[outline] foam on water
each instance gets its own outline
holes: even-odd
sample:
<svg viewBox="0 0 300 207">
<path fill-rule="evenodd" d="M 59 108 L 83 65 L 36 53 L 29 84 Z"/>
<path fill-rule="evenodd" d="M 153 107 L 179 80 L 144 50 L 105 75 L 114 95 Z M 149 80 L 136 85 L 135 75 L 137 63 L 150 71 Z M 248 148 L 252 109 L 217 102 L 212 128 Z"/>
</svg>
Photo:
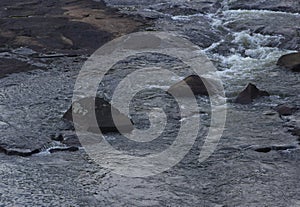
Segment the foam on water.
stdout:
<svg viewBox="0 0 300 207">
<path fill-rule="evenodd" d="M 232 33 L 233 39 L 232 43 L 238 47 L 238 49 L 234 48 L 228 49 L 231 51 L 231 55 L 228 56 L 215 53 L 211 56 L 221 64 L 222 70 L 218 72 L 220 76 L 226 79 L 245 79 L 253 77 L 254 73 L 259 73 L 268 68 L 275 66 L 278 59 L 281 56 L 292 51 L 280 49 L 277 46 L 283 38 L 280 36 L 276 36 L 257 34 L 252 34 L 248 31 L 242 31 Z M 204 49 L 204 52 L 208 52 L 213 49 L 224 41 L 219 42 L 215 43 L 208 48 Z M 272 47 L 268 45 L 275 45 Z"/>
<path fill-rule="evenodd" d="M 240 32 L 237 32 L 233 33 L 234 38 L 233 43 L 240 45 L 245 48 L 249 48 L 265 46 L 271 44 L 271 43 L 275 45 L 275 44 L 279 45 L 282 38 L 282 36 L 278 36 L 264 35 L 255 33 L 251 34 L 250 33 L 249 31 L 244 31 Z"/>
<path fill-rule="evenodd" d="M 206 16 L 200 13 L 197 14 L 189 15 L 180 15 L 172 16 L 171 18 L 172 20 L 181 21 L 189 21 L 193 19 L 191 18 L 194 18 Z"/>
</svg>

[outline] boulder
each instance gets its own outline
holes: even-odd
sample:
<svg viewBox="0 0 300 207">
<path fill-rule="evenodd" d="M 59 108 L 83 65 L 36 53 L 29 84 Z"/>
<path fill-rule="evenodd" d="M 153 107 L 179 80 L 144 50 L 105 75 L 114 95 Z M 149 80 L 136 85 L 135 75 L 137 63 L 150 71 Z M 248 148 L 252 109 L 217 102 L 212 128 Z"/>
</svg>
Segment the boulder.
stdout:
<svg viewBox="0 0 300 207">
<path fill-rule="evenodd" d="M 247 104 L 251 103 L 254 99 L 265 96 L 269 96 L 269 94 L 268 92 L 259 90 L 254 84 L 250 83 L 249 83 L 245 89 L 239 94 L 235 101 L 236 103 L 243 104 Z"/>
<path fill-rule="evenodd" d="M 211 95 L 217 93 L 217 89 L 216 84 L 213 84 L 213 80 L 211 79 L 204 78 L 197 75 L 190 75 L 181 81 L 177 83 L 169 88 L 168 92 L 174 94 L 172 95 L 183 97 L 188 96 L 189 92 L 188 94 L 189 88 L 194 94 L 195 95 L 203 95 L 208 96 L 209 94 L 207 88 L 209 87 L 212 93 Z"/>
<path fill-rule="evenodd" d="M 280 105 L 276 107 L 275 106 L 274 110 L 277 111 L 280 116 L 289 116 L 293 114 L 297 109 L 294 107 L 287 105 Z"/>
<path fill-rule="evenodd" d="M 120 132 L 115 125 L 111 112 L 113 111 L 115 116 L 114 119 L 118 121 L 118 128 L 123 132 L 129 132 L 133 130 L 133 126 L 132 122 L 128 117 L 121 113 L 108 102 L 102 98 L 96 97 L 95 99 L 91 97 L 87 98 L 83 98 L 78 101 L 74 102 L 68 110 L 63 116 L 64 119 L 71 121 L 81 129 L 91 132 L 98 133 L 100 128 L 102 133 L 113 132 Z M 96 124 L 92 119 L 94 112 L 96 116 L 97 123 Z M 93 104 L 95 107 L 93 112 Z M 74 115 L 76 117 L 74 120 Z"/>
<path fill-rule="evenodd" d="M 278 60 L 277 65 L 283 67 L 290 69 L 295 72 L 300 72 L 300 52 L 296 52 L 298 53 L 292 53 L 281 56 Z"/>
</svg>

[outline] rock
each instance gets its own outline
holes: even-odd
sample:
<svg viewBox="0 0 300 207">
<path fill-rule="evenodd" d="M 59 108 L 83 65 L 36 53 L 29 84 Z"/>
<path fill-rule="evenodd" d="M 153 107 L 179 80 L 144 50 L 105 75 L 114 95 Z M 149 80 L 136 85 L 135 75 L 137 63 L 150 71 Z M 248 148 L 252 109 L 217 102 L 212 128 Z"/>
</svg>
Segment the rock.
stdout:
<svg viewBox="0 0 300 207">
<path fill-rule="evenodd" d="M 63 135 L 59 133 L 59 134 L 52 135 L 51 138 L 52 140 L 62 142 L 64 139 Z"/>
<path fill-rule="evenodd" d="M 168 92 L 173 94 L 177 96 L 187 96 L 190 87 L 190 89 L 194 94 L 195 95 L 203 95 L 208 96 L 209 94 L 207 88 L 208 87 L 210 88 L 213 94 L 215 94 L 217 93 L 217 89 L 215 85 L 213 84 L 213 80 L 197 76 L 198 75 L 193 75 L 186 77 L 186 78 L 179 82 L 169 88 Z M 189 86 L 189 89 L 188 87 L 186 86 Z"/>
<path fill-rule="evenodd" d="M 0 152 L 5 154 L 8 155 L 14 155 L 18 156 L 27 157 L 40 152 L 40 149 L 30 150 L 31 149 L 26 149 L 12 148 L 8 148 L 1 146 L 0 147 Z"/>
<path fill-rule="evenodd" d="M 263 153 L 267 153 L 273 150 L 276 151 L 282 151 L 291 149 L 295 149 L 297 147 L 295 146 L 271 146 L 269 147 L 261 147 L 254 149 L 254 151 Z"/>
<path fill-rule="evenodd" d="M 295 72 L 300 72 L 300 54 L 299 52 L 297 53 L 292 53 L 284 55 L 280 57 L 277 63 L 277 65 L 290 69 Z"/>
<path fill-rule="evenodd" d="M 19 60 L 13 59 L 4 58 L 0 58 L 0 69 L 1 67 L 0 74 L 0 78 L 4 77 L 10 74 L 15 73 L 26 72 L 37 69 L 44 69 Z"/>
<path fill-rule="evenodd" d="M 243 104 L 247 104 L 251 103 L 254 99 L 265 96 L 269 96 L 269 94 L 268 92 L 259 90 L 254 84 L 250 83 L 249 83 L 245 89 L 239 94 L 235 101 L 236 103 Z"/>
<path fill-rule="evenodd" d="M 290 131 L 293 136 L 298 136 L 300 140 L 300 128 L 295 128 L 291 130 Z"/>
<path fill-rule="evenodd" d="M 254 149 L 254 151 L 263 153 L 267 153 L 271 151 L 273 149 L 270 147 L 260 147 L 262 148 L 258 148 Z"/>
<path fill-rule="evenodd" d="M 46 1 L 32 0 L 28 4 L 15 1 L 2 0 L 0 10 L 0 46 L 9 45 L 15 47 L 25 46 L 34 49 L 39 52 L 43 52 L 53 51 L 65 53 L 90 54 L 107 42 L 116 37 L 136 31 L 138 28 L 143 27 L 144 20 L 136 18 L 135 19 L 119 15 L 116 10 L 106 7 L 103 1 L 96 2 L 91 0 L 82 1 L 50 0 Z"/>
<path fill-rule="evenodd" d="M 72 146 L 74 147 L 59 148 L 53 148 L 49 149 L 49 151 L 50 153 L 61 152 L 65 151 L 74 152 L 79 150 L 79 148 L 77 147 Z"/>
<path fill-rule="evenodd" d="M 86 130 L 88 131 L 97 133 L 100 127 L 102 133 L 113 132 L 117 132 L 119 131 L 116 127 L 112 118 L 111 112 L 113 111 L 115 115 L 115 119 L 118 120 L 119 125 L 119 129 L 123 132 L 129 132 L 133 130 L 133 125 L 131 120 L 126 116 L 121 113 L 115 108 L 110 105 L 107 101 L 101 98 L 97 97 L 94 99 L 90 97 L 88 98 L 84 98 L 76 102 L 74 102 L 67 112 L 63 116 L 64 119 L 69 120 L 73 122 L 74 114 L 76 117 L 76 123 L 73 123 L 79 126 L 82 130 Z M 96 115 L 97 123 L 93 123 L 92 118 L 93 113 L 97 114 Z M 95 112 L 91 110 L 93 109 L 93 104 L 95 104 Z"/>
<path fill-rule="evenodd" d="M 74 147 L 80 147 L 82 146 L 78 138 L 75 134 L 71 135 L 66 135 L 65 134 L 64 139 L 61 143 L 65 144 L 67 146 L 72 147 L 76 146 Z"/>
<path fill-rule="evenodd" d="M 280 105 L 276 107 L 273 109 L 279 113 L 279 115 L 284 116 L 289 116 L 293 114 L 297 109 L 293 107 L 286 105 Z"/>
</svg>

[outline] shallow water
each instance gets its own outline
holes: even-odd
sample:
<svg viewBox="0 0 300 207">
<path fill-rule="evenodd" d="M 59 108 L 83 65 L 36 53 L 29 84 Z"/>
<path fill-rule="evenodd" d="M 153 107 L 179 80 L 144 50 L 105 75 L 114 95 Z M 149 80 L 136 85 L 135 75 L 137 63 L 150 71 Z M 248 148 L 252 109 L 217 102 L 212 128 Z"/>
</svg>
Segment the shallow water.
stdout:
<svg viewBox="0 0 300 207">
<path fill-rule="evenodd" d="M 300 206 L 299 165 L 300 151 L 296 137 L 287 132 L 292 126 L 299 126 L 299 113 L 282 119 L 271 108 L 285 102 L 300 107 L 300 78 L 298 74 L 278 68 L 275 63 L 280 56 L 295 49 L 282 46 L 283 36 L 279 34 L 264 34 L 256 33 L 242 24 L 258 17 L 262 24 L 269 24 L 271 18 L 275 17 L 290 24 L 299 18 L 299 14 L 261 10 L 231 10 L 225 0 L 222 4 L 210 8 L 211 3 L 188 1 L 156 1 L 110 0 L 107 4 L 121 9 L 123 13 L 137 14 L 154 19 L 155 25 L 147 30 L 162 31 L 175 31 L 185 36 L 202 50 L 214 64 L 223 83 L 228 101 L 227 119 L 224 133 L 213 155 L 204 162 L 199 162 L 198 157 L 210 124 L 211 116 L 209 99 L 205 97 L 197 97 L 200 110 L 201 129 L 192 148 L 180 163 L 168 170 L 158 175 L 142 178 L 131 178 L 118 175 L 95 164 L 81 148 L 80 152 L 51 154 L 42 153 L 26 158 L 1 156 L 1 194 L 8 195 L 0 199 L 4 206 L 12 205 L 13 200 L 15 206 L 33 205 L 60 206 L 221 206 Z M 2 142 L 11 147 L 28 149 L 47 148 L 61 145 L 51 140 L 52 135 L 68 128 L 59 120 L 70 105 L 75 81 L 85 57 L 61 58 L 49 62 L 45 59 L 32 60 L 31 56 L 34 51 L 22 49 L 20 50 L 0 53 L 0 57 L 15 58 L 26 62 L 30 61 L 44 69 L 10 75 L 0 80 L 0 134 Z M 109 134 L 105 138 L 114 147 L 130 155 L 142 156 L 163 151 L 173 143 L 180 119 L 174 100 L 161 91 L 151 90 L 137 95 L 131 110 L 131 116 L 137 127 L 147 129 L 149 127 L 148 113 L 151 108 L 164 108 L 169 117 L 168 125 L 162 135 L 150 143 L 138 143 L 126 140 L 121 135 Z M 155 54 L 144 54 L 137 57 L 132 57 L 115 65 L 107 75 L 98 90 L 99 95 L 111 99 L 115 87 L 126 75 L 145 66 L 158 67 L 175 71 L 183 78 L 192 73 L 187 67 L 173 58 Z M 270 97 L 262 98 L 247 106 L 243 106 L 231 103 L 234 98 L 250 81 L 270 93 Z M 255 152 L 256 147 L 292 146 L 296 148 L 265 153 Z M 164 88 L 167 83 L 159 82 L 149 86 Z M 175 5 L 179 7 L 176 11 L 169 7 Z M 170 78 L 170 82 L 178 82 L 177 78 Z"/>
</svg>

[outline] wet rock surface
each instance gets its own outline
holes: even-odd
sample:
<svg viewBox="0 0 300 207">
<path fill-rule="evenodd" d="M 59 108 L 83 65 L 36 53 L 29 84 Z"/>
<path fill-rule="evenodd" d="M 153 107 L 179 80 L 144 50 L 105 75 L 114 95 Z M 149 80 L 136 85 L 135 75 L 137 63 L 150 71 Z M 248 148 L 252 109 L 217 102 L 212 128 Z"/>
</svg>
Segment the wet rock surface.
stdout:
<svg viewBox="0 0 300 207">
<path fill-rule="evenodd" d="M 0 204 L 6 206 L 197 206 L 300 206 L 299 162 L 300 158 L 299 141 L 299 110 L 286 117 L 281 117 L 272 109 L 279 105 L 291 103 L 295 106 L 300 106 L 299 87 L 299 74 L 288 70 L 284 70 L 276 65 L 278 58 L 298 48 L 298 14 L 289 12 L 297 12 L 297 1 L 247 1 L 178 1 L 174 2 L 159 0 L 146 1 L 122 0 L 113 0 L 107 3 L 120 8 L 122 13 L 115 13 L 105 8 L 101 2 L 79 1 L 39 1 L 23 2 L 14 1 L 1 1 L 0 58 L 11 59 L 7 66 L 24 64 L 17 73 L 6 73 L 0 80 L 0 156 L 1 160 L 0 169 Z M 232 99 L 244 89 L 245 83 L 250 82 L 269 92 L 271 96 L 248 105 L 228 104 L 227 117 L 224 133 L 214 153 L 205 162 L 197 162 L 211 121 L 211 110 L 209 97 L 201 96 L 196 97 L 201 113 L 201 128 L 192 149 L 179 164 L 158 175 L 144 178 L 130 178 L 117 175 L 98 165 L 84 151 L 71 126 L 61 121 L 63 115 L 70 106 L 73 93 L 74 82 L 83 63 L 91 52 L 98 47 L 89 42 L 89 38 L 99 45 L 119 35 L 138 30 L 140 25 L 147 30 L 175 31 L 183 35 L 202 48 L 215 65 L 223 82 L 227 98 Z M 159 81 L 159 90 L 148 90 L 136 95 L 131 110 L 135 126 L 144 129 L 149 128 L 149 108 L 154 108 L 154 117 L 159 115 L 161 107 L 168 115 L 168 125 L 160 137 L 149 143 L 139 143 L 114 134 L 107 133 L 104 137 L 114 148 L 132 155 L 145 156 L 149 154 L 161 152 L 172 144 L 177 134 L 180 123 L 187 117 L 178 117 L 179 108 L 165 92 L 170 86 Z M 105 95 L 110 99 L 116 86 L 124 76 L 146 65 L 172 70 L 182 79 L 170 78 L 171 85 L 191 75 L 191 71 L 179 61 L 163 55 L 153 54 L 143 54 L 137 57 L 131 57 L 115 65 L 103 80 L 105 87 L 99 86 L 99 95 Z M 142 25 L 123 14 L 141 14 L 133 19 L 154 21 L 153 25 Z M 26 70 L 31 64 L 36 70 Z M 244 5 L 244 10 L 235 10 Z M 40 29 L 45 32 L 45 36 L 41 35 Z M 32 154 L 38 148 L 40 153 Z M 55 21 L 59 27 L 55 29 Z M 87 35 L 82 35 L 86 29 Z M 266 112 L 272 110 L 272 114 Z M 93 39 L 99 37 L 98 41 Z"/>
<path fill-rule="evenodd" d="M 104 8 L 104 4 L 100 2 L 86 1 L 58 0 L 42 1 L 36 0 L 28 2 L 21 2 L 17 0 L 11 1 L 2 1 L 0 13 L 0 46 L 8 45 L 16 47 L 21 46 L 28 46 L 33 49 L 45 52 L 74 52 L 82 54 L 87 53 L 91 53 L 101 45 L 112 39 L 125 33 L 132 32 L 138 27 L 142 25 L 142 22 L 134 21 L 120 15 L 114 13 L 112 9 Z"/>
</svg>

